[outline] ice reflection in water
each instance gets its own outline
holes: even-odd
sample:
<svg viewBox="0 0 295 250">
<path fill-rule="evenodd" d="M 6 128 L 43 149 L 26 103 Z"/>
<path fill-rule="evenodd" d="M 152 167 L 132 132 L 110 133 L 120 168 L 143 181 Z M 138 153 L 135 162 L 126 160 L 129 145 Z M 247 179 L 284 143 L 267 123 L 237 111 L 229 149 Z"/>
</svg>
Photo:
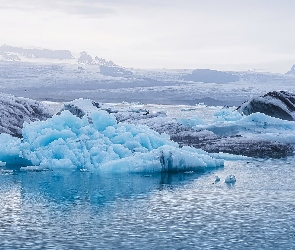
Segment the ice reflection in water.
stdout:
<svg viewBox="0 0 295 250">
<path fill-rule="evenodd" d="M 224 169 L 204 174 L 155 174 L 148 176 L 133 174 L 104 175 L 87 172 L 51 172 L 17 173 L 13 175 L 0 175 L 0 240 L 2 249 L 160 249 L 295 249 L 295 188 L 293 179 L 295 170 L 291 159 L 283 161 L 227 162 Z M 228 186 L 223 181 L 228 174 L 234 174 L 238 180 L 234 185 Z M 215 183 L 215 174 L 221 178 L 221 182 Z"/>
</svg>

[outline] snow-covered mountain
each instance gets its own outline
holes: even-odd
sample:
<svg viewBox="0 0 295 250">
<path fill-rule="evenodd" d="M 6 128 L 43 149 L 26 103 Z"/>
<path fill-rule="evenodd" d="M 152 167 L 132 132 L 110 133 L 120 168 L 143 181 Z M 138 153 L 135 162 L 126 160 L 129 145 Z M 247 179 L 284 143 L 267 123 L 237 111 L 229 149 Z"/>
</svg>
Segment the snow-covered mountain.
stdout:
<svg viewBox="0 0 295 250">
<path fill-rule="evenodd" d="M 171 104 L 192 104 L 203 103 L 209 105 L 239 105 L 244 101 L 271 91 L 283 90 L 295 94 L 295 81 L 294 66 L 287 74 L 247 71 L 240 72 L 234 71 L 221 71 L 210 69 L 159 69 L 153 70 L 126 68 L 118 65 L 111 61 L 91 55 L 84 51 L 76 54 L 68 50 L 27 49 L 3 45 L 0 49 L 0 92 L 41 100 L 70 100 L 81 97 L 106 102 L 120 102 L 124 101 L 131 102 Z"/>
<path fill-rule="evenodd" d="M 79 70 L 84 70 L 84 66 L 97 66 L 101 74 L 105 76 L 116 77 L 128 77 L 132 76 L 132 72 L 123 67 L 116 64 L 113 61 L 104 59 L 97 56 L 92 56 L 84 51 L 80 53 L 76 54 L 68 50 L 54 50 L 35 48 L 27 48 L 15 47 L 7 45 L 2 45 L 0 48 L 0 61 L 13 62 L 39 63 L 62 64 L 60 63 L 66 64 L 79 65 Z"/>
<path fill-rule="evenodd" d="M 0 60 L 7 61 L 29 61 L 37 60 L 42 61 L 51 60 L 70 61 L 74 59 L 73 55 L 72 54 L 69 50 L 59 50 L 39 49 L 35 48 L 27 49 L 19 47 L 15 47 L 7 45 L 2 45 L 0 48 Z"/>
<path fill-rule="evenodd" d="M 112 67 L 119 67 L 111 61 L 107 61 L 106 59 L 100 58 L 97 56 L 93 57 L 84 51 L 76 55 L 68 50 L 54 50 L 35 48 L 29 48 L 15 47 L 7 45 L 2 45 L 0 48 L 0 61 L 9 61 L 32 62 L 39 62 L 66 63 L 88 65 L 94 65 Z"/>
<path fill-rule="evenodd" d="M 78 64 L 91 65 L 95 65 L 111 67 L 115 67 L 119 66 L 117 65 L 111 61 L 108 61 L 102 58 L 100 58 L 97 56 L 94 57 L 94 58 L 86 52 L 84 51 L 79 54 L 79 55 L 76 59 Z"/>
<path fill-rule="evenodd" d="M 291 69 L 289 69 L 291 70 L 287 72 L 287 74 L 291 74 L 295 75 L 295 65 L 293 65 Z"/>
</svg>

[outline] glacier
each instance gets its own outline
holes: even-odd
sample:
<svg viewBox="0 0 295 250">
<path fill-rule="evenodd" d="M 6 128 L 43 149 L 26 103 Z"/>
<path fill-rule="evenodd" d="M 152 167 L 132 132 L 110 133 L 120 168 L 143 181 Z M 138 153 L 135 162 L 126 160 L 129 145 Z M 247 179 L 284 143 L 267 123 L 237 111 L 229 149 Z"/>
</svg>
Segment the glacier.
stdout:
<svg viewBox="0 0 295 250">
<path fill-rule="evenodd" d="M 117 123 L 115 116 L 103 110 L 90 112 L 81 118 L 74 115 L 69 110 L 65 110 L 58 114 L 44 121 L 37 121 L 29 123 L 25 122 L 22 131 L 22 138 L 17 138 L 7 134 L 0 134 L 1 143 L 0 158 L 0 162 L 6 162 L 7 166 L 23 166 L 22 170 L 29 169 L 42 170 L 62 168 L 84 170 L 110 172 L 146 172 L 203 171 L 207 168 L 214 168 L 223 166 L 224 161 L 213 157 L 203 150 L 190 147 L 184 147 L 180 148 L 178 144 L 170 140 L 168 134 L 160 134 L 143 125 L 137 125 L 122 123 Z"/>
</svg>

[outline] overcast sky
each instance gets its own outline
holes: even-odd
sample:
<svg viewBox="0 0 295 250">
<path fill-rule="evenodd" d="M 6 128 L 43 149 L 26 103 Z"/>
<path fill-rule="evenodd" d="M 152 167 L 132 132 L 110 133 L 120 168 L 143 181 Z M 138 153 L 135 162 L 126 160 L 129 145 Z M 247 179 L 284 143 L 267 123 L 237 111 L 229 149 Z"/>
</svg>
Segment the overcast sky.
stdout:
<svg viewBox="0 0 295 250">
<path fill-rule="evenodd" d="M 295 1 L 288 0 L 157 0 L 42 0 L 0 0 L 0 44 L 28 47 L 39 47 L 53 49 L 68 49 L 74 52 L 86 51 L 127 67 L 142 68 L 208 68 L 233 70 L 248 69 L 256 69 L 262 71 L 285 72 L 295 63 Z"/>
</svg>

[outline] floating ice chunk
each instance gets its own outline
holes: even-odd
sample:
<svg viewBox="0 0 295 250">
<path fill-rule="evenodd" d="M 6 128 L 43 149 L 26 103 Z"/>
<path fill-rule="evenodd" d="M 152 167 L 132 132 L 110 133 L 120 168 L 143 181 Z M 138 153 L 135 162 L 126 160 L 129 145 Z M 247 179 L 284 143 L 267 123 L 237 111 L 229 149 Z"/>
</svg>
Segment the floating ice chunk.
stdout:
<svg viewBox="0 0 295 250">
<path fill-rule="evenodd" d="M 219 122 L 208 125 L 198 125 L 197 128 L 202 129 L 206 129 L 213 132 L 218 135 L 229 136 L 238 134 L 242 132 L 247 133 L 254 133 L 258 134 L 261 139 L 265 139 L 274 140 L 282 142 L 295 143 L 295 138 L 293 132 L 295 129 L 295 122 L 282 120 L 278 118 L 271 117 L 261 113 L 254 113 L 248 116 L 243 116 L 243 118 L 239 120 L 233 121 L 227 121 Z"/>
<path fill-rule="evenodd" d="M 223 160 L 213 158 L 209 154 L 202 150 L 189 147 L 185 147 L 179 148 L 178 144 L 170 140 L 168 134 L 160 134 L 150 129 L 146 126 L 121 123 L 117 123 L 113 115 L 103 111 L 95 111 L 88 114 L 92 121 L 86 117 L 79 118 L 66 110 L 43 122 L 37 122 L 26 124 L 23 129 L 23 140 L 16 139 L 8 135 L 0 135 L 0 139 L 3 137 L 0 153 L 0 161 L 6 161 L 10 164 L 16 164 L 18 160 L 26 161 L 26 166 L 31 166 L 27 170 L 39 171 L 45 169 L 65 168 L 70 169 L 87 169 L 91 171 L 95 170 L 107 172 L 141 172 L 198 171 L 223 166 Z"/>
<path fill-rule="evenodd" d="M 214 117 L 213 122 L 230 121 L 237 121 L 242 119 L 243 117 L 239 112 L 235 110 L 231 110 L 230 108 L 224 108 L 214 114 Z"/>
<path fill-rule="evenodd" d="M 20 151 L 21 139 L 12 136 L 8 134 L 0 134 L 0 157 L 1 165 L 3 166 L 4 162 L 7 165 L 27 165 L 29 162 L 21 157 L 20 156 Z"/>
<path fill-rule="evenodd" d="M 236 182 L 236 179 L 234 175 L 228 175 L 225 179 L 225 183 L 232 184 Z"/>
<path fill-rule="evenodd" d="M 205 124 L 204 121 L 197 116 L 192 116 L 194 117 L 186 118 L 179 118 L 177 119 L 178 123 L 179 123 L 186 127 L 193 127 L 197 125 L 203 125 Z"/>
<path fill-rule="evenodd" d="M 0 108 L 1 112 L 0 121 L 0 133 L 5 133 L 10 134 L 16 136 L 21 136 L 21 130 L 25 121 L 30 121 L 45 120 L 51 116 L 46 108 L 42 104 L 37 101 L 26 98 L 14 97 L 16 96 L 0 93 Z"/>
<path fill-rule="evenodd" d="M 245 160 L 249 160 L 251 157 L 240 155 L 236 155 L 228 153 L 218 152 L 220 153 L 210 153 L 210 157 L 211 156 L 216 159 L 222 159 L 230 161 Z"/>
<path fill-rule="evenodd" d="M 21 171 L 36 172 L 47 171 L 50 169 L 46 168 L 45 168 L 41 166 L 28 166 L 24 167 L 21 167 L 20 170 Z"/>
<path fill-rule="evenodd" d="M 10 175 L 14 174 L 14 171 L 10 169 L 1 169 L 0 171 L 0 175 Z"/>
</svg>

